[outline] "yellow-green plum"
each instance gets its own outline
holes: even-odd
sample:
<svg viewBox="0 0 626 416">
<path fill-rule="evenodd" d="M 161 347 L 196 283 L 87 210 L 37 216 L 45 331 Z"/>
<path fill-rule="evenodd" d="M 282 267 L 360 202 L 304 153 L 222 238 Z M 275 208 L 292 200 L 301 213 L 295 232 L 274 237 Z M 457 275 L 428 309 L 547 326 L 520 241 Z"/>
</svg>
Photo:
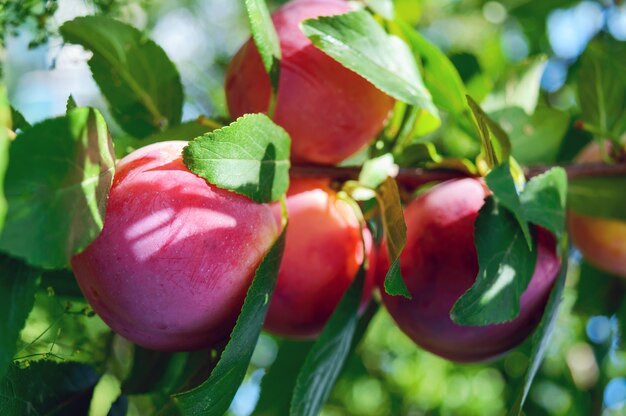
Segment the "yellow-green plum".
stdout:
<svg viewBox="0 0 626 416">
<path fill-rule="evenodd" d="M 109 196 L 104 227 L 98 238 L 81 253 L 73 257 L 72 266 L 80 288 L 96 313 L 116 332 L 139 345 L 156 350 L 181 351 L 208 347 L 228 337 L 242 306 L 245 295 L 258 265 L 277 237 L 278 229 L 270 206 L 256 203 L 247 198 L 213 186 L 187 169 L 183 164 L 181 153 L 186 141 L 171 141 L 149 145 L 130 154 L 119 162 Z"/>
<path fill-rule="evenodd" d="M 569 209 L 568 214 L 568 229 L 573 242 L 583 255 L 585 259 L 598 268 L 615 275 L 626 278 L 626 221 L 588 216 Z M 596 143 L 592 143 L 583 149 L 576 159 L 577 163 L 587 163 L 598 162 L 602 161 L 600 146 Z M 615 192 L 623 192 L 616 188 Z M 606 151 L 610 151 L 608 145 Z"/>
<path fill-rule="evenodd" d="M 430 352 L 457 362 L 474 362 L 488 360 L 499 356 L 518 345 L 534 330 L 541 318 L 560 267 L 560 260 L 556 254 L 554 237 L 544 229 L 536 228 L 537 244 L 537 263 L 531 282 L 521 298 L 521 311 L 518 317 L 509 323 L 485 326 L 461 326 L 452 321 L 449 314 L 456 300 L 474 284 L 479 269 L 474 240 L 474 223 L 489 191 L 480 179 L 467 178 L 445 182 L 429 190 L 410 203 L 404 211 L 407 228 L 407 243 L 400 258 L 403 278 L 412 296 L 411 300 L 398 296 L 391 296 L 385 293 L 381 283 L 389 265 L 385 250 L 380 250 L 378 281 L 385 306 L 398 325 L 414 342 Z"/>
<path fill-rule="evenodd" d="M 364 247 L 370 261 L 362 299 L 361 308 L 365 307 L 370 300 L 375 274 L 373 262 L 375 258 L 371 235 L 367 229 L 362 230 L 356 215 L 348 203 L 338 198 L 328 179 L 314 179 L 292 178 L 287 196 L 287 206 L 289 217 L 285 250 L 279 271 L 278 279 L 265 323 L 265 328 L 275 334 L 293 338 L 313 338 L 318 336 L 354 278 L 364 259 Z M 280 205 L 274 204 L 275 217 L 280 216 Z"/>
<path fill-rule="evenodd" d="M 338 163 L 366 146 L 382 128 L 395 101 L 360 76 L 345 67 L 315 47 L 302 32 L 299 25 L 304 19 L 341 14 L 351 10 L 349 4 L 342 0 L 296 0 L 286 4 L 273 14 L 273 22 L 279 38 L 282 57 L 274 120 L 288 132 L 292 139 L 291 155 L 294 161 L 327 164 Z M 228 67 L 225 82 L 227 103 L 232 117 L 238 117 L 246 113 L 266 112 L 269 106 L 271 85 L 254 42 L 250 38 L 235 56 Z"/>
</svg>

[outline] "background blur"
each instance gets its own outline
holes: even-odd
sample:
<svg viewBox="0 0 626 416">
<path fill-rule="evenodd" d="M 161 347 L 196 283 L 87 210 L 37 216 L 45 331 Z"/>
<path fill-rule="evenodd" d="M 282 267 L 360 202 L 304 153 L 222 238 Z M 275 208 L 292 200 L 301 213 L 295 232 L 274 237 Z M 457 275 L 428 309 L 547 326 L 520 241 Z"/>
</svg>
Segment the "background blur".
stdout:
<svg viewBox="0 0 626 416">
<path fill-rule="evenodd" d="M 90 57 L 80 46 L 66 45 L 54 34 L 55 28 L 73 17 L 104 11 L 147 32 L 165 50 L 181 72 L 186 94 L 183 120 L 204 116 L 227 117 L 222 88 L 225 65 L 248 36 L 247 20 L 241 1 L 225 0 L 98 0 L 57 0 L 58 8 L 46 24 L 52 35 L 38 47 L 28 48 L 40 35 L 35 21 L 28 21 L 17 34 L 6 33 L 6 50 L 0 50 L 11 102 L 31 123 L 64 113 L 68 96 L 72 94 L 79 106 L 91 105 L 106 111 L 106 106 L 85 62 Z M 549 58 L 542 77 L 542 103 L 566 114 L 576 115 L 577 105 L 571 74 L 588 42 L 595 37 L 607 42 L 626 41 L 626 5 L 610 1 L 530 0 L 483 1 L 479 0 L 396 0 L 396 11 L 449 55 L 473 94 L 484 97 L 512 64 L 541 53 Z M 420 350 L 396 328 L 389 316 L 382 310 L 376 314 L 356 355 L 351 358 L 323 414 L 327 415 L 503 415 L 525 372 L 528 349 L 524 345 L 502 359 L 484 365 L 456 365 Z M 619 339 L 626 308 L 623 282 L 579 264 L 577 252 L 573 252 L 565 299 L 547 357 L 532 388 L 526 408 L 527 415 L 626 415 L 626 353 Z M 23 358 L 39 354 L 88 362 L 102 360 L 111 334 L 99 319 L 83 312 L 80 300 L 69 305 L 52 293 L 40 293 L 23 335 L 24 349 L 18 355 Z M 274 362 L 281 340 L 264 335 L 257 348 L 248 380 L 242 387 L 231 409 L 235 416 L 248 415 L 254 409 L 265 370 Z M 153 402 L 139 399 L 130 401 L 131 414 L 149 414 Z M 121 367 L 130 353 L 128 345 L 116 340 L 115 353 Z M 96 392 L 104 402 L 114 396 L 115 383 L 105 384 Z M 54 2 L 29 1 L 37 8 Z M 113 134 L 123 134 L 113 125 Z"/>
</svg>

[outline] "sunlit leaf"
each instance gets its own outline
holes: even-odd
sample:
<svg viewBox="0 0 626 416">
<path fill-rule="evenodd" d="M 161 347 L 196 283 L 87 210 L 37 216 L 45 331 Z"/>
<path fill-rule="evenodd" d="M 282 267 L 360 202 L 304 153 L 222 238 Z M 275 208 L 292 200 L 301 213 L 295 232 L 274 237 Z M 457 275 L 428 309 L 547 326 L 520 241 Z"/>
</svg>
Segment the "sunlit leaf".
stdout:
<svg viewBox="0 0 626 416">
<path fill-rule="evenodd" d="M 112 145 L 106 124 L 99 111 L 88 108 L 78 108 L 71 111 L 65 116 L 39 123 L 20 134 L 10 147 L 10 161 L 6 178 L 5 191 L 9 207 L 4 230 L 0 238 L 0 249 L 33 265 L 48 268 L 61 268 L 67 265 L 71 256 L 82 250 L 95 239 L 102 229 L 107 198 L 114 174 L 114 158 Z"/>
<path fill-rule="evenodd" d="M 191 171 L 204 178 L 211 184 L 246 196 L 257 202 L 268 202 L 275 201 L 286 192 L 289 184 L 289 159 L 290 139 L 287 133 L 263 114 L 248 114 L 238 119 L 228 126 L 206 134 L 190 142 L 183 152 L 184 163 Z"/>
</svg>

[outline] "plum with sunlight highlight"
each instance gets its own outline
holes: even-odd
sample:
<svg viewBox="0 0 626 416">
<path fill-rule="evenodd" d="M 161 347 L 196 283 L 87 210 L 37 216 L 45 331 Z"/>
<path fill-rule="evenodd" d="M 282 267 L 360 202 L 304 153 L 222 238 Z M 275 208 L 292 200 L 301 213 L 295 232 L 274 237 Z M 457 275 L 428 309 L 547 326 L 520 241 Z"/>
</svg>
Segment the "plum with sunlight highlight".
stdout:
<svg viewBox="0 0 626 416">
<path fill-rule="evenodd" d="M 187 141 L 173 141 L 153 144 L 135 151 L 119 162 L 107 206 L 104 228 L 100 236 L 84 251 L 72 258 L 72 266 L 81 290 L 97 314 L 119 334 L 140 345 L 156 350 L 181 351 L 208 347 L 228 337 L 242 306 L 245 295 L 258 265 L 277 237 L 278 229 L 269 205 L 258 204 L 245 197 L 214 187 L 187 169 L 183 163 L 181 153 Z"/>
</svg>

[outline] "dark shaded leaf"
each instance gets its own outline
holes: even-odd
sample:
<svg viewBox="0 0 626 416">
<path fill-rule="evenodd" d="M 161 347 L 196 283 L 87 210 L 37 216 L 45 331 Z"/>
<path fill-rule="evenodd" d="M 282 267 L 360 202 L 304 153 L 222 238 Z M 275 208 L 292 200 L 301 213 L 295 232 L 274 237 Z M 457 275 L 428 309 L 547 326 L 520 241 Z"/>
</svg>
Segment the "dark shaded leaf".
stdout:
<svg viewBox="0 0 626 416">
<path fill-rule="evenodd" d="M 286 340 L 281 342 L 277 357 L 272 365 L 264 376 L 261 383 L 261 393 L 254 414 L 261 416 L 268 416 L 287 415 L 289 412 L 291 396 L 289 393 L 293 391 L 298 374 L 295 370 L 301 368 L 314 342 L 292 341 Z"/>
<path fill-rule="evenodd" d="M 541 321 L 539 325 L 532 336 L 532 351 L 530 357 L 530 364 L 525 376 L 523 385 L 514 404 L 510 409 L 509 416 L 519 416 L 522 412 L 522 408 L 527 396 L 535 376 L 542 362 L 556 324 L 557 317 L 562 300 L 568 266 L 566 259 L 568 258 L 567 244 L 561 241 L 560 259 L 563 259 L 559 276 L 552 291 Z"/>
<path fill-rule="evenodd" d="M 0 253 L 0 335 L 0 380 L 4 377 L 15 352 L 19 335 L 34 304 L 35 294 L 40 271 L 32 268 L 20 261 Z"/>
<path fill-rule="evenodd" d="M 32 414 L 77 415 L 86 415 L 88 412 L 94 388 L 100 377 L 91 366 L 75 363 L 57 363 L 49 361 L 39 361 L 31 362 L 27 368 L 21 369 L 12 365 L 4 379 L 0 381 L 0 414 L 8 416 L 19 416 Z"/>
<path fill-rule="evenodd" d="M 317 416 L 329 395 L 350 351 L 358 322 L 358 311 L 362 296 L 366 270 L 363 263 L 359 269 L 357 275 L 327 323 L 322 333 L 313 346 L 299 372 L 292 398 L 290 409 L 290 416 Z"/>
</svg>

